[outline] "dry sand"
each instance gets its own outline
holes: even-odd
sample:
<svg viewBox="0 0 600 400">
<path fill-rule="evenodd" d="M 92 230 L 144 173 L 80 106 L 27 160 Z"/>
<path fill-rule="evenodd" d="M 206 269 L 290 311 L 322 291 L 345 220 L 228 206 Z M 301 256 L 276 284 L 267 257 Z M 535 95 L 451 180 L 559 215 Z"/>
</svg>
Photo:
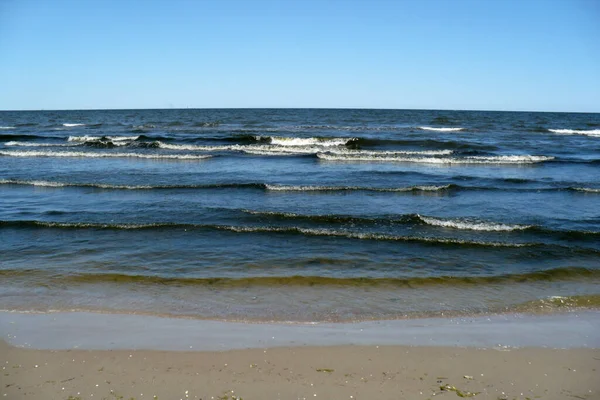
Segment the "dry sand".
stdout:
<svg viewBox="0 0 600 400">
<path fill-rule="evenodd" d="M 600 399 L 600 349 L 574 349 L 560 350 L 537 348 L 511 349 L 487 349 L 439 347 L 371 346 L 296 347 L 202 352 L 99 350 L 40 350 L 17 348 L 0 341 L 0 360 L 2 367 L 0 398 L 13 400 L 84 399 L 230 399 L 420 399 L 473 397 L 479 399 Z"/>
</svg>

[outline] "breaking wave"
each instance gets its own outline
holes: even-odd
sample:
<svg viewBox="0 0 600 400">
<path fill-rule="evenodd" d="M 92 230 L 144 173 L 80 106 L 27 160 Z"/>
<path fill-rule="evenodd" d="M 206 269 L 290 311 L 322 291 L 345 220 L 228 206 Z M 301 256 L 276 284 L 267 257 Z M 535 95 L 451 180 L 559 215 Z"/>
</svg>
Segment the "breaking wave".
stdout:
<svg viewBox="0 0 600 400">
<path fill-rule="evenodd" d="M 553 160 L 555 157 L 545 156 L 519 155 L 489 156 L 474 156 L 458 158 L 442 157 L 401 157 L 385 155 L 365 155 L 322 153 L 318 153 L 317 157 L 321 159 L 333 161 L 381 161 L 402 162 L 417 163 L 440 164 L 530 164 L 543 162 Z"/>
<path fill-rule="evenodd" d="M 23 142 L 17 141 L 10 141 L 5 143 L 5 146 L 18 147 L 71 147 L 76 145 L 70 144 L 48 143 Z"/>
<path fill-rule="evenodd" d="M 74 142 L 93 142 L 105 140 L 116 141 L 133 141 L 137 140 L 140 136 L 89 136 L 69 136 L 67 141 Z"/>
<path fill-rule="evenodd" d="M 525 230 L 534 227 L 530 225 L 511 225 L 499 223 L 476 221 L 472 221 L 457 219 L 445 219 L 418 215 L 418 218 L 425 223 L 429 225 L 462 230 L 490 231 L 499 232 L 505 232 L 521 230 Z"/>
<path fill-rule="evenodd" d="M 110 153 L 88 152 L 76 152 L 70 151 L 62 152 L 40 151 L 0 151 L 0 155 L 16 157 L 68 157 L 91 158 L 131 158 L 154 159 L 169 159 L 192 160 L 206 159 L 213 156 L 207 155 L 193 155 L 185 154 L 181 155 L 165 154 L 152 154 L 130 153 Z"/>
<path fill-rule="evenodd" d="M 600 188 L 591 188 L 579 187 L 575 187 L 577 188 L 572 188 L 573 190 L 581 192 L 592 193 L 600 193 Z"/>
<path fill-rule="evenodd" d="M 455 246 L 515 248 L 538 246 L 541 244 L 534 243 L 488 242 L 484 241 L 437 237 L 391 235 L 387 234 L 354 232 L 345 230 L 321 229 L 294 227 L 249 226 L 211 225 L 168 223 L 133 224 L 68 223 L 35 221 L 0 221 L 0 227 L 4 226 L 8 227 L 72 229 L 94 229 L 123 230 L 164 229 L 168 228 L 179 229 L 202 229 L 228 231 L 240 233 L 264 233 L 297 234 L 316 237 L 337 237 L 351 239 L 382 241 L 388 241 Z"/>
<path fill-rule="evenodd" d="M 273 191 L 350 191 L 364 191 L 387 192 L 417 192 L 422 191 L 427 192 L 431 191 L 434 192 L 448 190 L 458 187 L 455 185 L 451 185 L 435 186 L 433 185 L 401 187 L 397 188 L 383 188 L 371 187 L 349 186 L 321 186 L 299 185 L 294 186 L 286 185 L 276 185 L 266 184 L 266 189 Z"/>
<path fill-rule="evenodd" d="M 309 138 L 289 137 L 267 136 L 256 136 L 256 141 L 266 141 L 271 144 L 282 146 L 306 146 L 315 145 L 327 147 L 332 146 L 344 146 L 352 142 L 357 140 L 357 138 L 327 138 L 313 137 Z"/>
<path fill-rule="evenodd" d="M 422 126 L 418 129 L 429 131 L 448 132 L 454 132 L 463 130 L 466 128 L 458 127 L 436 127 Z"/>
<path fill-rule="evenodd" d="M 569 135 L 574 134 L 578 134 L 597 137 L 600 137 L 600 129 L 586 130 L 563 129 L 548 129 L 549 132 L 560 134 L 565 134 Z"/>
<path fill-rule="evenodd" d="M 87 124 L 79 123 L 63 123 L 62 126 L 67 127 L 73 127 L 84 126 Z"/>
</svg>

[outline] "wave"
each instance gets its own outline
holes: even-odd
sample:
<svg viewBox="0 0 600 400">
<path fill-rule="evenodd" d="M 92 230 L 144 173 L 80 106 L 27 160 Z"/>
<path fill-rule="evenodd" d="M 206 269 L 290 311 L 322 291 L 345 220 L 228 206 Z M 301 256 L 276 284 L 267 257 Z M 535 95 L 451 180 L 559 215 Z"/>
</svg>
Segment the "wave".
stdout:
<svg viewBox="0 0 600 400">
<path fill-rule="evenodd" d="M 67 140 L 71 142 L 93 142 L 105 140 L 116 141 L 133 141 L 137 140 L 141 136 L 90 136 L 86 135 L 84 136 L 69 136 Z"/>
<path fill-rule="evenodd" d="M 0 130 L 5 130 L 16 129 L 15 127 L 11 126 L 0 126 Z"/>
<path fill-rule="evenodd" d="M 79 123 L 63 123 L 62 126 L 67 127 L 75 127 L 84 126 L 87 124 Z"/>
<path fill-rule="evenodd" d="M 436 237 L 404 236 L 373 233 L 365 233 L 340 230 L 293 227 L 250 226 L 211 225 L 167 223 L 133 224 L 111 224 L 89 223 L 70 223 L 35 221 L 21 221 L 0 221 L 0 226 L 35 228 L 80 229 L 130 230 L 178 228 L 183 229 L 206 229 L 228 231 L 240 233 L 265 233 L 298 234 L 316 237 L 337 237 L 351 239 L 382 241 L 390 241 L 442 245 L 476 247 L 491 247 L 514 248 L 538 246 L 541 244 L 534 243 L 487 242 L 483 241 Z"/>
<path fill-rule="evenodd" d="M 184 154 L 180 155 L 166 154 L 153 154 L 131 153 L 110 153 L 88 152 L 79 152 L 67 151 L 63 152 L 41 151 L 0 151 L 0 155 L 16 157 L 68 157 L 91 158 L 131 158 L 154 159 L 167 159 L 190 160 L 195 160 L 211 158 L 213 156 L 207 155 L 194 155 Z"/>
<path fill-rule="evenodd" d="M 600 188 L 591 188 L 579 187 L 575 187 L 570 189 L 581 192 L 590 193 L 600 193 Z"/>
<path fill-rule="evenodd" d="M 35 282 L 43 282 L 45 286 L 50 283 L 93 284 L 99 284 L 108 283 L 185 286 L 203 286 L 229 288 L 241 288 L 251 286 L 267 287 L 278 286 L 288 286 L 302 287 L 306 286 L 367 287 L 377 286 L 384 287 L 408 287 L 406 288 L 433 286 L 465 286 L 510 284 L 534 282 L 559 282 L 564 281 L 595 280 L 600 279 L 600 270 L 577 267 L 568 267 L 514 274 L 492 275 L 485 275 L 416 277 L 412 276 L 379 278 L 361 277 L 338 277 L 301 275 L 287 276 L 259 276 L 234 278 L 230 277 L 181 277 L 150 275 L 140 275 L 117 273 L 83 273 L 68 275 L 50 274 L 37 270 L 0 270 L 0 276 L 5 280 L 12 278 L 37 277 L 41 276 L 45 279 L 36 279 Z M 556 296 L 537 301 L 551 302 L 557 305 L 569 305 L 590 306 L 589 298 L 575 303 L 575 299 Z M 599 306 L 600 303 L 597 298 L 593 305 Z"/>
<path fill-rule="evenodd" d="M 272 144 L 282 146 L 300 146 L 315 145 L 327 147 L 332 146 L 343 146 L 358 139 L 356 138 L 339 138 L 317 137 L 306 138 L 292 137 L 264 136 L 256 136 L 257 141 L 266 141 Z"/>
<path fill-rule="evenodd" d="M 76 145 L 70 144 L 46 143 L 26 142 L 14 141 L 10 141 L 5 143 L 5 146 L 24 147 L 71 147 Z"/>
<path fill-rule="evenodd" d="M 456 219 L 447 219 L 417 215 L 421 221 L 429 225 L 462 230 L 490 231 L 501 232 L 505 232 L 530 229 L 534 226 L 528 225 L 511 225 L 499 223 L 476 221 L 472 221 Z"/>
<path fill-rule="evenodd" d="M 449 132 L 454 132 L 463 130 L 466 128 L 458 127 L 434 127 L 424 126 L 420 126 L 419 129 L 429 131 Z"/>
<path fill-rule="evenodd" d="M 455 219 L 448 219 L 424 216 L 417 214 L 409 214 L 394 216 L 374 218 L 342 215 L 308 215 L 285 212 L 269 211 L 241 210 L 247 214 L 270 216 L 280 218 L 298 220 L 307 220 L 315 222 L 356 223 L 392 223 L 415 224 L 422 224 L 462 230 L 470 230 L 494 232 L 504 232 L 533 229 L 543 231 L 543 229 L 529 225 L 512 225 L 482 221 L 474 221 Z"/>
<path fill-rule="evenodd" d="M 600 308 L 600 295 L 576 295 L 574 296 L 551 296 L 544 298 L 523 303 L 511 308 L 511 310 L 518 312 L 535 312 L 533 313 L 546 312 L 555 310 L 579 308 L 591 308 L 595 309 Z M 595 279 L 596 277 L 593 272 L 591 276 L 582 275 L 582 278 Z M 572 279 L 569 275 L 566 279 Z"/>
<path fill-rule="evenodd" d="M 188 189 L 211 189 L 234 188 L 256 188 L 264 190 L 266 185 L 261 183 L 238 183 L 187 185 L 119 185 L 99 183 L 74 183 L 50 181 L 38 180 L 25 180 L 3 179 L 0 180 L 0 184 L 9 185 L 37 186 L 44 187 L 78 187 L 123 190 L 133 190 Z"/>
<path fill-rule="evenodd" d="M 565 134 L 569 135 L 574 134 L 578 134 L 597 137 L 600 137 L 600 129 L 586 130 L 563 129 L 548 129 L 549 132 L 560 134 Z"/>
<path fill-rule="evenodd" d="M 174 144 L 157 141 L 156 144 L 158 148 L 177 150 L 202 151 L 240 151 L 248 154 L 263 155 L 278 155 L 301 154 L 316 154 L 324 150 L 322 146 L 308 145 L 289 146 L 275 145 L 242 145 L 238 144 L 234 145 L 216 146 L 193 145 L 183 144 Z M 341 148 L 328 148 L 326 152 L 334 154 L 370 155 L 377 156 L 406 155 L 449 155 L 454 152 L 451 150 L 407 150 L 385 151 L 361 150 L 351 150 L 343 147 Z"/>
<path fill-rule="evenodd" d="M 317 153 L 318 158 L 330 161 L 381 161 L 402 162 L 417 163 L 440 164 L 530 164 L 543 162 L 553 160 L 555 157 L 547 156 L 517 155 L 491 156 L 471 156 L 459 158 L 441 157 L 400 157 L 383 155 L 363 155 L 323 153 Z"/>
<path fill-rule="evenodd" d="M 372 187 L 350 186 L 321 186 L 299 185 L 295 186 L 291 185 L 276 185 L 266 184 L 266 189 L 273 191 L 350 191 L 364 191 L 387 192 L 421 192 L 419 191 L 427 192 L 432 191 L 434 192 L 448 190 L 459 187 L 451 184 L 440 186 L 431 185 L 402 187 L 396 188 L 382 188 Z"/>
</svg>

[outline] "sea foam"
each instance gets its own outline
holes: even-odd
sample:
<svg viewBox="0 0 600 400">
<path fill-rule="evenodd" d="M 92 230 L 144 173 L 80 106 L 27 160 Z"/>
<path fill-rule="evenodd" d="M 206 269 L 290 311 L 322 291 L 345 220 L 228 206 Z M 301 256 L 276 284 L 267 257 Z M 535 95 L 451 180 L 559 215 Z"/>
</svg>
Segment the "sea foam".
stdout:
<svg viewBox="0 0 600 400">
<path fill-rule="evenodd" d="M 464 130 L 464 128 L 460 127 L 436 127 L 422 126 L 418 129 L 429 131 L 449 132 L 454 132 Z"/>
<path fill-rule="evenodd" d="M 256 136 L 256 140 L 261 141 L 268 141 L 270 144 L 282 146 L 300 146 L 315 145 L 327 147 L 332 146 L 343 146 L 358 139 L 354 138 L 319 138 L 313 137 L 309 138 L 289 137 L 267 136 L 266 137 L 260 136 Z"/>
<path fill-rule="evenodd" d="M 566 135 L 578 134 L 597 137 L 600 137 L 600 129 L 589 130 L 585 130 L 563 129 L 548 129 L 549 132 L 560 134 L 568 134 Z"/>
<path fill-rule="evenodd" d="M 462 230 L 490 231 L 503 232 L 529 229 L 532 226 L 526 225 L 511 225 L 499 223 L 463 220 L 457 219 L 445 219 L 418 215 L 420 220 L 429 225 Z"/>
<path fill-rule="evenodd" d="M 87 124 L 79 123 L 63 123 L 62 125 L 65 127 L 73 127 L 84 126 Z"/>
<path fill-rule="evenodd" d="M 388 192 L 434 191 L 440 191 L 450 189 L 452 185 L 436 186 L 432 185 L 428 186 L 414 186 L 395 188 L 381 188 L 371 187 L 349 186 L 321 186 L 299 185 L 295 186 L 291 185 L 277 185 L 265 184 L 267 190 L 276 191 L 365 191 Z"/>
<path fill-rule="evenodd" d="M 119 141 L 132 141 L 137 140 L 140 136 L 90 136 L 84 135 L 86 136 L 69 136 L 67 141 L 82 142 L 92 142 L 104 140 Z"/>
<path fill-rule="evenodd" d="M 321 159 L 333 161 L 364 161 L 399 162 L 437 164 L 527 164 L 538 163 L 553 160 L 555 157 L 545 156 L 519 155 L 489 156 L 475 156 L 459 158 L 445 157 L 412 157 L 381 155 L 343 154 L 322 153 L 318 153 L 317 157 Z"/>
<path fill-rule="evenodd" d="M 194 160 L 210 158 L 210 155 L 190 155 L 186 154 L 182 155 L 162 154 L 121 153 L 109 153 L 87 152 L 62 152 L 40 151 L 0 151 L 0 155 L 16 157 L 69 157 L 92 158 L 132 158 L 155 159 L 171 159 Z"/>
</svg>

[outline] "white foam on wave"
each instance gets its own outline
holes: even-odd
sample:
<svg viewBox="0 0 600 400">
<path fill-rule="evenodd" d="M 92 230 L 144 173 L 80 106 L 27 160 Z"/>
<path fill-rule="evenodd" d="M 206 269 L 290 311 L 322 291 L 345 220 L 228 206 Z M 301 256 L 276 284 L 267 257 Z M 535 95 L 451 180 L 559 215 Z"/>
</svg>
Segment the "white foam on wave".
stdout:
<svg viewBox="0 0 600 400">
<path fill-rule="evenodd" d="M 16 129 L 15 127 L 11 126 L 0 126 L 0 130 L 3 130 Z"/>
<path fill-rule="evenodd" d="M 68 183 L 56 182 L 52 181 L 34 180 L 29 181 L 23 180 L 4 179 L 0 180 L 0 184 L 9 185 L 25 185 L 29 186 L 52 187 L 76 187 L 80 186 L 87 187 L 92 187 L 104 189 L 124 189 L 135 190 L 152 189 L 157 187 L 147 185 L 115 185 L 98 183 L 88 184 Z"/>
<path fill-rule="evenodd" d="M 186 154 L 182 155 L 164 154 L 152 154 L 130 153 L 110 153 L 88 152 L 61 152 L 39 151 L 0 151 L 0 155 L 18 157 L 69 157 L 92 158 L 132 158 L 155 159 L 171 159 L 192 160 L 205 159 L 213 156 L 208 155 L 190 155 Z"/>
<path fill-rule="evenodd" d="M 0 179 L 0 184 L 24 185 L 38 186 L 49 187 L 60 187 L 69 186 L 63 183 L 47 181 L 25 181 L 6 179 L 2 179 L 1 181 Z"/>
<path fill-rule="evenodd" d="M 84 126 L 87 124 L 79 123 L 63 123 L 62 125 L 65 127 L 73 127 Z"/>
<path fill-rule="evenodd" d="M 236 151 L 241 150 L 246 146 L 238 145 L 229 145 L 213 146 L 193 145 L 189 145 L 171 144 L 158 141 L 157 143 L 159 148 L 175 150 L 205 151 Z"/>
<path fill-rule="evenodd" d="M 104 139 L 114 141 L 133 141 L 137 140 L 140 136 L 90 136 L 87 135 L 83 136 L 69 136 L 67 141 L 82 142 L 95 142 L 100 141 Z"/>
<path fill-rule="evenodd" d="M 259 141 L 267 139 L 270 144 L 282 146 L 307 146 L 314 145 L 327 147 L 334 146 L 343 146 L 347 144 L 352 141 L 356 141 L 356 138 L 317 138 L 313 137 L 309 138 L 289 137 L 267 136 L 268 137 L 256 136 L 256 140 L 260 140 Z"/>
<path fill-rule="evenodd" d="M 563 129 L 548 129 L 550 132 L 558 134 L 568 134 L 566 135 L 578 134 L 597 137 L 600 137 L 600 129 L 589 130 L 585 130 Z"/>
<path fill-rule="evenodd" d="M 460 158 L 442 157 L 410 157 L 383 155 L 363 155 L 323 153 L 318 153 L 317 157 L 321 159 L 332 161 L 369 161 L 392 162 L 426 163 L 429 164 L 527 164 L 538 163 L 554 159 L 554 157 L 546 156 L 518 155 L 492 156 L 473 156 Z"/>
<path fill-rule="evenodd" d="M 367 191 L 390 192 L 399 192 L 422 191 L 437 191 L 449 189 L 451 185 L 437 186 L 415 186 L 396 188 L 381 188 L 369 187 L 347 186 L 319 186 L 299 185 L 295 186 L 285 185 L 275 185 L 265 184 L 267 190 L 276 191 Z"/>
<path fill-rule="evenodd" d="M 454 132 L 464 130 L 464 128 L 460 127 L 436 127 L 422 126 L 418 129 L 429 131 L 449 132 Z"/>
<path fill-rule="evenodd" d="M 600 188 L 590 188 L 581 187 L 577 188 L 574 188 L 575 190 L 583 192 L 592 193 L 600 193 Z"/>
<path fill-rule="evenodd" d="M 531 246 L 530 244 L 522 243 L 489 242 L 430 237 L 419 237 L 401 236 L 372 233 L 363 233 L 339 230 L 302 228 L 298 227 L 287 228 L 283 227 L 240 226 L 217 226 L 218 229 L 227 230 L 237 232 L 288 232 L 293 231 L 311 236 L 329 236 L 342 237 L 354 239 L 371 240 L 402 241 L 411 241 L 450 244 L 479 245 L 497 247 L 522 247 Z"/>
<path fill-rule="evenodd" d="M 426 224 L 430 225 L 463 230 L 489 231 L 504 232 L 520 230 L 524 230 L 531 227 L 527 225 L 511 225 L 499 223 L 463 220 L 457 219 L 446 219 L 417 215 Z"/>
<path fill-rule="evenodd" d="M 241 151 L 249 154 L 262 155 L 276 155 L 301 154 L 316 154 L 325 150 L 322 146 L 316 145 L 286 146 L 269 144 L 261 145 L 237 145 L 215 146 L 193 145 L 172 144 L 161 142 L 157 142 L 160 148 L 178 150 L 203 151 Z M 415 150 L 380 151 L 358 150 L 348 149 L 343 147 L 337 148 L 331 146 L 326 149 L 326 152 L 334 154 L 374 155 L 449 155 L 454 152 L 451 150 L 425 150 L 421 151 Z"/>
<path fill-rule="evenodd" d="M 24 147 L 68 147 L 77 146 L 77 144 L 62 144 L 46 143 L 24 142 L 14 141 L 10 141 L 5 143 L 5 146 Z"/>
</svg>

